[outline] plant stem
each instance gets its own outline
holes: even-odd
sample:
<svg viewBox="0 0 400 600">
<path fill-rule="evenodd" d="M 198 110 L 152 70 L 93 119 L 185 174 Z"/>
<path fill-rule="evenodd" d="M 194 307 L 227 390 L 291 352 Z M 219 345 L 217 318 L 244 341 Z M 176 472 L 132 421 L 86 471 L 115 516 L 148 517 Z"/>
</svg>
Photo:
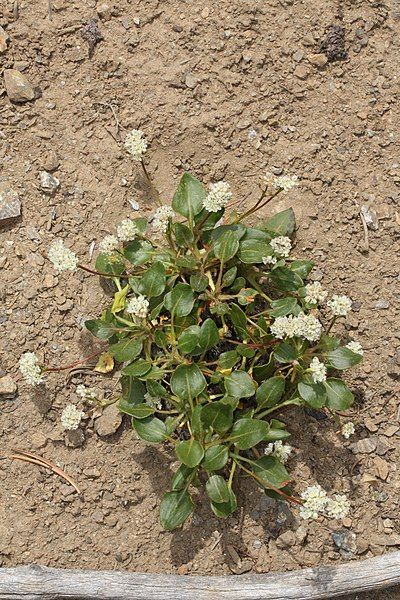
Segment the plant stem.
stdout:
<svg viewBox="0 0 400 600">
<path fill-rule="evenodd" d="M 86 357 L 81 360 L 69 365 L 61 367 L 45 367 L 44 372 L 57 372 L 59 371 L 71 369 L 82 364 L 95 357 L 101 354 L 103 351 L 101 350 Z"/>
<path fill-rule="evenodd" d="M 333 316 L 333 317 L 327 329 L 326 334 L 330 334 L 329 333 L 334 325 L 337 319 L 337 316 Z"/>
<path fill-rule="evenodd" d="M 292 405 L 298 405 L 298 403 L 292 400 L 288 400 L 284 402 L 273 407 L 262 412 L 256 416 L 257 419 L 261 419 L 268 415 L 269 414 L 285 406 Z"/>
<path fill-rule="evenodd" d="M 107 278 L 111 278 L 114 279 L 115 277 L 115 275 L 105 273 L 94 270 L 81 264 L 78 264 L 77 267 L 78 268 L 92 274 Z M 121 275 L 122 277 L 124 274 Z M 125 275 L 129 275 L 127 274 L 125 274 Z"/>
</svg>

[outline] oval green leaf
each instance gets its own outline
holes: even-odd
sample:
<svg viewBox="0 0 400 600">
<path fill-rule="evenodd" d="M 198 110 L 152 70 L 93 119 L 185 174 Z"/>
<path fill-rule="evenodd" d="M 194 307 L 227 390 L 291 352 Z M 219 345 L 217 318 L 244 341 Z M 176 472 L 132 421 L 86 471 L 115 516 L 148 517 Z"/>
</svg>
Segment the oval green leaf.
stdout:
<svg viewBox="0 0 400 600">
<path fill-rule="evenodd" d="M 192 513 L 194 509 L 194 504 L 188 492 L 186 491 L 172 491 L 165 494 L 160 504 L 160 521 L 164 529 L 168 531 L 171 531 L 182 525 Z"/>
<path fill-rule="evenodd" d="M 206 488 L 206 492 L 210 499 L 215 503 L 219 504 L 228 502 L 230 498 L 230 491 L 227 483 L 223 477 L 219 475 L 212 475 L 208 480 L 205 487 Z"/>
<path fill-rule="evenodd" d="M 178 458 L 182 463 L 191 468 L 195 467 L 200 463 L 203 458 L 204 454 L 204 450 L 201 444 L 195 439 L 191 438 L 191 439 L 179 442 L 176 446 L 175 450 Z"/>
</svg>

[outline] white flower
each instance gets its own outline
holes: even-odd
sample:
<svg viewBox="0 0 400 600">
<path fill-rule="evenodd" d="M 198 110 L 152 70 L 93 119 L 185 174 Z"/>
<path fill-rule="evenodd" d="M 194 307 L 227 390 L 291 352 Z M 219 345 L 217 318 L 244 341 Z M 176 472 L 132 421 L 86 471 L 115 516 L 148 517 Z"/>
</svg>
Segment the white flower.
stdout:
<svg viewBox="0 0 400 600">
<path fill-rule="evenodd" d="M 145 393 L 147 394 L 144 394 L 144 398 L 147 404 L 152 408 L 160 410 L 162 407 L 162 402 L 160 398 L 154 397 L 149 393 Z"/>
<path fill-rule="evenodd" d="M 341 431 L 342 434 L 344 438 L 349 439 L 355 432 L 355 426 L 353 422 L 346 422 L 348 423 L 343 424 Z"/>
<path fill-rule="evenodd" d="M 303 505 L 300 509 L 300 516 L 304 519 L 314 519 L 318 518 L 319 514 L 323 513 L 327 504 L 328 500 L 326 492 L 319 484 L 315 484 L 317 485 L 308 487 L 305 491 L 301 493 L 301 498 L 305 501 Z"/>
<path fill-rule="evenodd" d="M 134 240 L 139 232 L 137 227 L 135 223 L 130 219 L 125 219 L 117 225 L 117 235 L 119 240 L 127 242 Z"/>
<path fill-rule="evenodd" d="M 140 318 L 146 318 L 148 313 L 149 301 L 143 295 L 139 295 L 130 299 L 127 306 L 127 312 L 132 314 Z"/>
<path fill-rule="evenodd" d="M 353 352 L 362 356 L 363 356 L 364 352 L 362 347 L 360 343 L 356 341 L 351 341 L 346 345 L 346 349 L 347 348 Z"/>
<path fill-rule="evenodd" d="M 312 315 L 307 315 L 303 313 L 299 313 L 297 317 L 297 331 L 296 335 L 304 338 L 311 342 L 317 341 L 320 337 L 322 332 L 322 325 L 318 319 Z"/>
<path fill-rule="evenodd" d="M 61 416 L 61 424 L 65 430 L 75 430 L 79 427 L 81 420 L 85 415 L 83 411 L 77 409 L 75 405 L 69 403 L 63 410 Z"/>
<path fill-rule="evenodd" d="M 327 517 L 335 519 L 342 519 L 347 516 L 350 510 L 350 503 L 345 495 L 336 495 L 332 499 L 328 499 L 325 509 L 325 513 Z"/>
<path fill-rule="evenodd" d="M 277 260 L 277 258 L 273 256 L 264 256 L 266 257 L 262 257 L 262 262 L 266 265 L 272 265 L 276 264 Z"/>
<path fill-rule="evenodd" d="M 76 254 L 69 249 L 64 244 L 63 240 L 59 239 L 53 242 L 50 247 L 48 253 L 48 257 L 58 272 L 61 272 L 65 270 L 70 270 L 72 271 L 76 269 L 78 264 L 78 260 Z"/>
<path fill-rule="evenodd" d="M 327 371 L 325 364 L 319 361 L 318 357 L 314 357 L 311 362 L 309 369 L 311 373 L 312 377 L 314 383 L 321 383 L 326 381 L 326 377 Z"/>
<path fill-rule="evenodd" d="M 281 257 L 288 257 L 290 253 L 292 246 L 290 238 L 286 236 L 279 236 L 274 238 L 270 241 L 270 245 L 276 254 Z"/>
<path fill-rule="evenodd" d="M 278 460 L 284 464 L 286 463 L 293 449 L 290 445 L 286 444 L 284 445 L 280 439 L 278 441 L 268 444 L 264 451 L 264 455 L 271 455 L 278 459 Z"/>
<path fill-rule="evenodd" d="M 203 202 L 203 207 L 209 212 L 218 212 L 222 208 L 226 206 L 232 197 L 232 193 L 228 182 L 220 181 L 213 184 L 211 184 L 209 193 Z"/>
<path fill-rule="evenodd" d="M 272 184 L 276 189 L 281 189 L 285 192 L 287 192 L 291 189 L 299 184 L 299 180 L 298 176 L 294 175 L 285 175 L 274 177 L 272 173 L 267 173 L 265 177 L 266 182 Z"/>
<path fill-rule="evenodd" d="M 128 152 L 132 155 L 133 159 L 140 162 L 147 149 L 148 143 L 144 136 L 143 131 L 134 129 L 129 133 L 128 133 L 125 139 L 124 145 Z"/>
<path fill-rule="evenodd" d="M 351 299 L 347 296 L 343 295 L 341 296 L 337 295 L 333 295 L 331 300 L 327 302 L 328 307 L 330 308 L 334 316 L 346 316 L 349 310 L 351 310 L 352 303 Z"/>
<path fill-rule="evenodd" d="M 305 301 L 310 304 L 316 304 L 324 302 L 328 294 L 328 291 L 323 290 L 322 286 L 320 282 L 316 281 L 305 286 L 306 295 L 305 297 Z"/>
<path fill-rule="evenodd" d="M 108 254 L 112 254 L 118 246 L 119 242 L 117 237 L 112 235 L 107 235 L 99 244 L 99 250 L 101 253 Z"/>
<path fill-rule="evenodd" d="M 89 388 L 81 384 L 77 386 L 76 390 L 76 394 L 82 398 L 82 400 L 84 400 L 88 402 L 94 402 L 96 401 L 98 397 L 98 393 L 96 389 L 94 388 Z"/>
<path fill-rule="evenodd" d="M 291 338 L 296 336 L 299 337 L 303 337 L 309 341 L 315 341 L 319 339 L 322 331 L 322 324 L 312 315 L 306 315 L 303 313 L 299 313 L 299 315 L 295 317 L 292 315 L 281 317 L 277 317 L 274 322 L 270 327 L 271 333 L 277 338 L 282 339 L 286 337 Z"/>
<path fill-rule="evenodd" d="M 156 210 L 152 218 L 151 223 L 152 227 L 156 232 L 163 233 L 167 231 L 169 220 L 171 218 L 174 216 L 174 211 L 171 206 L 163 205 Z"/>
<path fill-rule="evenodd" d="M 20 357 L 19 362 L 19 369 L 23 377 L 28 384 L 33 386 L 40 384 L 43 380 L 42 371 L 37 356 L 32 352 L 26 352 Z"/>
</svg>

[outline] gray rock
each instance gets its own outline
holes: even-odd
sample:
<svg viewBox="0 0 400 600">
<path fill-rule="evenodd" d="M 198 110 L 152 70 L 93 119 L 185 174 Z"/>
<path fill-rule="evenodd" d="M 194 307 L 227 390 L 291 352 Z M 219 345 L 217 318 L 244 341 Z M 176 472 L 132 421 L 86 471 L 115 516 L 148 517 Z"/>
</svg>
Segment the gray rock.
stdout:
<svg viewBox="0 0 400 600">
<path fill-rule="evenodd" d="M 75 430 L 71 430 L 67 432 L 66 441 L 66 445 L 70 447 L 80 447 L 84 444 L 85 438 L 83 430 L 79 428 Z"/>
<path fill-rule="evenodd" d="M 354 554 L 357 552 L 356 535 L 352 532 L 346 530 L 342 530 L 337 532 L 332 533 L 332 537 L 335 544 L 339 549 L 344 551 L 345 553 Z"/>
<path fill-rule="evenodd" d="M 7 95 L 10 100 L 17 103 L 30 101 L 34 99 L 36 95 L 34 88 L 25 75 L 23 75 L 20 71 L 13 69 L 4 69 L 4 81 Z"/>
<path fill-rule="evenodd" d="M 21 204 L 17 193 L 13 190 L 11 188 L 8 183 L 4 182 L 0 182 L 0 221 L 16 218 L 20 216 L 21 212 Z"/>
<path fill-rule="evenodd" d="M 377 446 L 377 442 L 375 438 L 371 437 L 360 440 L 353 445 L 353 448 L 356 453 L 361 453 L 363 454 L 370 453 L 374 452 Z"/>
<path fill-rule="evenodd" d="M 188 73 L 185 78 L 185 84 L 188 88 L 193 89 L 197 86 L 198 82 L 198 80 L 193 74 L 189 73 Z"/>
<path fill-rule="evenodd" d="M 6 31 L 0 26 L 0 53 L 4 53 L 7 49 L 7 42 L 9 39 L 9 37 Z"/>
<path fill-rule="evenodd" d="M 55 193 L 59 186 L 60 182 L 57 178 L 46 171 L 42 171 L 39 173 L 41 189 L 47 194 L 51 195 Z"/>
<path fill-rule="evenodd" d="M 97 433 L 100 437 L 106 437 L 113 434 L 117 431 L 120 426 L 122 422 L 122 416 L 117 406 L 114 404 L 105 408 L 102 414 L 95 422 L 95 429 Z"/>
<path fill-rule="evenodd" d="M 12 378 L 8 375 L 0 378 L 0 397 L 3 399 L 9 398 L 13 398 L 17 391 L 17 385 Z"/>
<path fill-rule="evenodd" d="M 296 544 L 297 540 L 296 536 L 294 532 L 290 530 L 288 530 L 280 535 L 276 540 L 276 543 L 277 547 L 282 549 L 290 547 Z"/>
<path fill-rule="evenodd" d="M 390 305 L 388 301 L 384 299 L 380 299 L 374 304 L 374 308 L 380 310 L 384 309 L 388 309 Z"/>
</svg>

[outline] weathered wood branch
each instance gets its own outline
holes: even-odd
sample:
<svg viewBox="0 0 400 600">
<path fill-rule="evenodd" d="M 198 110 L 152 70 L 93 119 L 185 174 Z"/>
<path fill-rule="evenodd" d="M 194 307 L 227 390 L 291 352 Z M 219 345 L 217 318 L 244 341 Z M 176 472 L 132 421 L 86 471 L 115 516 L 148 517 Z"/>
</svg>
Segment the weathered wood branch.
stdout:
<svg viewBox="0 0 400 600">
<path fill-rule="evenodd" d="M 141 574 L 112 571 L 93 571 L 65 570 L 36 566 L 29 566 L 0 569 L 0 600 L 180 600 L 310 600 L 333 598 L 349 593 L 374 590 L 393 586 L 400 583 L 400 552 L 395 552 L 362 561 L 355 561 L 334 566 L 303 569 L 291 572 L 221 577 L 181 576 L 157 574 Z"/>
</svg>

